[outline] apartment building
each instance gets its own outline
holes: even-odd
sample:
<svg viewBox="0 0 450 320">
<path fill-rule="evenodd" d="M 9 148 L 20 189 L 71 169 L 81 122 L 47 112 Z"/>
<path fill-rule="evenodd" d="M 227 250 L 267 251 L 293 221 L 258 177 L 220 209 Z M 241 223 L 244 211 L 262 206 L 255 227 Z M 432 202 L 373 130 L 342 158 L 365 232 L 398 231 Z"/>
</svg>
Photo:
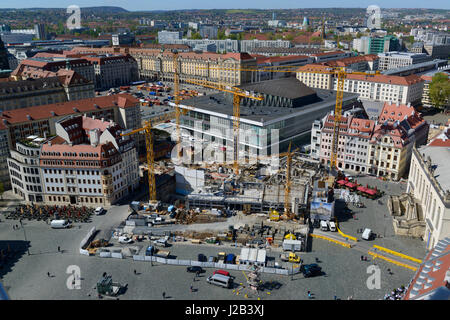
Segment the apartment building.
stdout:
<svg viewBox="0 0 450 320">
<path fill-rule="evenodd" d="M 10 176 L 12 189 L 14 193 L 20 196 L 25 200 L 29 202 L 42 202 L 44 198 L 43 193 L 41 177 L 39 165 L 40 148 L 41 142 L 47 140 L 36 136 L 31 136 L 17 143 L 14 149 L 10 151 L 11 155 L 7 160 Z"/>
<path fill-rule="evenodd" d="M 112 121 L 108 121 L 82 116 L 71 116 L 60 120 L 56 124 L 56 136 L 49 138 L 40 138 L 36 136 L 30 136 L 16 144 L 16 150 L 11 152 L 11 156 L 8 160 L 8 165 L 10 169 L 13 192 L 21 196 L 28 202 L 43 202 L 47 204 L 68 205 L 66 204 L 93 206 L 110 205 L 132 192 L 138 187 L 139 175 L 138 159 L 135 144 L 131 138 L 120 136 L 121 128 Z"/>
<path fill-rule="evenodd" d="M 398 102 L 402 104 L 406 104 L 410 103 L 416 105 L 420 103 L 423 91 L 423 81 L 418 75 L 411 75 L 403 77 L 383 75 L 379 74 L 367 75 L 347 74 L 344 83 L 344 92 L 358 93 L 363 100 L 386 102 Z M 333 69 L 329 66 L 321 64 L 313 64 L 300 67 L 297 73 L 297 79 L 301 81 L 310 87 L 331 90 L 337 90 L 337 80 L 331 72 Z"/>
<path fill-rule="evenodd" d="M 72 70 L 61 69 L 56 72 L 45 72 L 37 71 L 27 76 L 31 76 L 25 80 L 11 81 L 0 82 L 0 108 L 3 110 L 11 110 L 33 106 L 43 105 L 76 100 L 87 98 L 93 98 L 95 94 L 94 88 L 94 84 L 81 76 Z"/>
<path fill-rule="evenodd" d="M 8 133 L 8 144 L 10 149 L 14 149 L 17 142 L 34 135 L 41 137 L 48 136 L 56 134 L 56 122 L 67 116 L 84 114 L 101 119 L 111 120 L 122 125 L 124 129 L 136 129 L 141 127 L 139 100 L 128 94 L 116 94 L 118 95 L 105 96 L 66 102 L 17 109 L 13 110 L 3 111 L 0 117 L 0 121 L 7 127 Z"/>
<path fill-rule="evenodd" d="M 240 43 L 240 52 L 251 52 L 256 49 L 259 48 L 285 48 L 283 49 L 291 48 L 292 46 L 291 42 L 287 40 L 280 40 L 282 39 L 274 40 L 262 40 L 254 39 L 252 40 L 241 40 Z"/>
<path fill-rule="evenodd" d="M 450 234 L 450 188 L 449 177 L 450 167 L 449 163 L 450 155 L 450 129 L 448 126 L 438 135 L 425 146 L 413 149 L 411 161 L 411 167 L 407 187 L 407 192 L 413 195 L 420 205 L 422 209 L 424 219 L 426 223 L 425 233 L 423 239 L 426 243 L 427 250 L 432 250 L 438 242 Z"/>
<path fill-rule="evenodd" d="M 124 85 L 128 85 L 138 79 L 138 66 L 136 60 L 129 55 L 87 55 L 82 57 L 90 62 L 94 68 L 96 78 L 95 85 L 97 89 L 107 89 Z"/>
<path fill-rule="evenodd" d="M 314 63 L 318 63 L 341 59 L 346 58 L 353 56 L 353 52 L 335 51 L 330 51 L 332 52 L 328 52 L 314 53 L 310 55 L 314 60 Z"/>
<path fill-rule="evenodd" d="M 368 71 L 374 71 L 379 70 L 379 56 L 373 54 L 363 55 L 352 57 L 348 57 L 340 59 L 328 61 L 321 64 L 331 67 L 336 67 L 334 68 L 340 67 L 347 71 L 361 71 L 359 72 Z"/>
<path fill-rule="evenodd" d="M 292 76 L 296 72 L 280 72 L 289 70 L 285 67 L 292 67 L 301 66 L 312 63 L 312 58 L 308 56 L 298 55 L 285 56 L 273 57 L 269 57 L 257 55 L 251 55 L 256 58 L 257 68 L 263 70 L 261 69 L 266 69 L 263 71 L 255 71 L 252 77 L 256 82 L 261 81 L 274 79 Z"/>
<path fill-rule="evenodd" d="M 256 48 L 249 49 L 247 52 L 253 55 L 254 54 L 262 55 L 267 56 L 278 56 L 299 55 L 309 55 L 317 53 L 319 53 L 322 51 L 319 49 L 310 48 L 292 47 L 254 47 Z"/>
<path fill-rule="evenodd" d="M 20 65 L 12 72 L 11 76 L 18 78 L 23 78 L 36 71 L 51 72 L 56 72 L 61 69 L 69 69 L 74 71 L 84 78 L 91 82 L 95 83 L 95 73 L 93 65 L 89 61 L 85 59 L 81 58 L 69 57 L 71 58 L 52 56 L 42 56 L 38 57 L 34 57 L 26 59 L 21 61 Z"/>
<path fill-rule="evenodd" d="M 426 143 L 429 126 L 411 105 L 405 105 L 385 103 L 378 120 L 371 120 L 363 118 L 359 115 L 344 113 L 340 122 L 339 133 L 337 167 L 341 169 L 387 177 L 394 180 L 398 180 L 405 175 L 408 171 L 413 146 Z M 312 153 L 323 164 L 329 164 L 331 160 L 332 147 L 334 128 L 334 114 L 330 113 L 320 121 L 315 121 L 312 126 L 312 136 L 311 145 Z"/>
<path fill-rule="evenodd" d="M 378 54 L 379 58 L 379 70 L 383 71 L 385 70 L 394 69 L 424 62 L 431 61 L 433 58 L 425 53 L 419 53 L 401 52 L 395 51 L 397 52 L 387 52 Z"/>
</svg>

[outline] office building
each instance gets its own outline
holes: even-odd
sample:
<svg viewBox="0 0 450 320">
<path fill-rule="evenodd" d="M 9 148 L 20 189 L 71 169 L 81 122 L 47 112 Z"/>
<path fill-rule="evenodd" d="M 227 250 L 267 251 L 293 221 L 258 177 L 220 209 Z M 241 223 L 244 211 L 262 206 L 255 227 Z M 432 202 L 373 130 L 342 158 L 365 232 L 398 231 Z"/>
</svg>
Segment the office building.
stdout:
<svg viewBox="0 0 450 320">
<path fill-rule="evenodd" d="M 369 54 L 377 54 L 385 52 L 393 51 L 397 51 L 400 49 L 400 45 L 399 41 L 396 37 L 388 35 L 390 36 L 378 37 L 364 37 L 353 39 L 352 48 L 360 53 Z"/>
<path fill-rule="evenodd" d="M 158 43 L 161 44 L 173 44 L 175 40 L 179 40 L 182 39 L 183 33 L 182 31 L 168 31 L 164 30 L 158 32 Z"/>
<path fill-rule="evenodd" d="M 379 62 L 379 70 L 383 71 L 385 70 L 394 69 L 424 62 L 431 61 L 433 58 L 425 53 L 421 53 L 397 52 L 392 51 L 392 52 L 379 53 L 378 55 L 380 59 Z"/>
<path fill-rule="evenodd" d="M 217 39 L 218 31 L 218 27 L 214 25 L 201 24 L 199 28 L 199 33 L 202 38 L 213 39 Z"/>
<path fill-rule="evenodd" d="M 112 34 L 112 45 L 115 46 L 120 46 L 124 45 L 127 46 L 132 45 L 135 41 L 135 37 L 133 33 L 120 33 L 118 34 Z"/>
</svg>

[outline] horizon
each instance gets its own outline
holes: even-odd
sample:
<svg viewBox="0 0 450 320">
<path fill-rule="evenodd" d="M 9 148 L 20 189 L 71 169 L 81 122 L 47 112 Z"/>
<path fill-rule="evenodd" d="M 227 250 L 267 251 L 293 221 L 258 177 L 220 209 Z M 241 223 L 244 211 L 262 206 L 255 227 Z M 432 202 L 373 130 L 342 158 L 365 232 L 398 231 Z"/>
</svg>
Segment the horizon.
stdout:
<svg viewBox="0 0 450 320">
<path fill-rule="evenodd" d="M 450 2 L 441 0 L 430 0 L 425 2 L 417 0 L 363 0 L 359 1 L 351 0 L 317 0 L 314 2 L 315 6 L 306 6 L 295 0 L 277 0 L 277 8 L 270 7 L 274 5 L 273 1 L 267 0 L 247 0 L 244 5 L 239 0 L 230 0 L 225 4 L 219 5 L 216 1 L 201 0 L 189 1 L 188 5 L 183 0 L 167 0 L 163 3 L 158 3 L 157 7 L 153 1 L 143 0 L 136 0 L 131 2 L 120 0 L 48 0 L 44 1 L 28 0 L 22 0 L 20 6 L 16 7 L 10 7 L 10 3 L 6 4 L 0 4 L 0 9 L 14 10 L 29 9 L 64 9 L 71 5 L 77 5 L 83 9 L 95 7 L 118 7 L 131 12 L 174 11 L 201 10 L 266 10 L 301 9 L 328 9 L 332 8 L 349 9 L 364 9 L 371 5 L 377 5 L 382 9 L 425 9 L 450 10 Z M 427 7 L 422 6 L 426 3 Z"/>
</svg>

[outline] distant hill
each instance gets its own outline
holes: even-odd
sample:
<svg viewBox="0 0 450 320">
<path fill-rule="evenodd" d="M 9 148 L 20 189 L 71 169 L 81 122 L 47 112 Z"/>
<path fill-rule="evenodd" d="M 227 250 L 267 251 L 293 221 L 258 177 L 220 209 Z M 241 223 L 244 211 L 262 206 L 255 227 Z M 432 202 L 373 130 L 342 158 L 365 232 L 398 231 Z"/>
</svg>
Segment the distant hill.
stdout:
<svg viewBox="0 0 450 320">
<path fill-rule="evenodd" d="M 108 6 L 101 6 L 97 7 L 81 7 L 82 13 L 85 14 L 97 14 L 101 13 L 106 14 L 113 14 L 128 13 L 129 11 L 120 7 Z M 53 11 L 66 10 L 66 8 L 39 8 L 35 7 L 37 8 L 23 8 L 19 9 L 13 8 L 0 9 L 0 11 Z"/>
</svg>

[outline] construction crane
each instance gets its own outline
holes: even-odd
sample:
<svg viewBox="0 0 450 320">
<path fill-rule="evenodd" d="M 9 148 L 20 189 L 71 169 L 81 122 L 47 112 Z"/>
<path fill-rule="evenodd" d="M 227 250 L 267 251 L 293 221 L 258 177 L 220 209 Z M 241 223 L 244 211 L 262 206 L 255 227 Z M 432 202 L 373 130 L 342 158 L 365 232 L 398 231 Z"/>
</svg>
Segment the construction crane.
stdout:
<svg viewBox="0 0 450 320">
<path fill-rule="evenodd" d="M 286 167 L 286 180 L 284 198 L 284 207 L 286 215 L 289 215 L 291 211 L 290 206 L 290 199 L 291 181 L 290 177 L 291 171 L 291 166 L 292 156 L 290 152 L 292 142 L 289 143 L 287 158 Z"/>
<path fill-rule="evenodd" d="M 351 74 L 370 75 L 379 74 L 379 71 L 373 72 L 361 72 L 345 71 L 345 68 L 341 67 L 331 67 L 326 71 L 314 71 L 315 73 L 330 74 L 334 75 L 337 79 L 337 86 L 336 103 L 334 113 L 334 122 L 332 146 L 330 165 L 332 169 L 337 167 L 339 132 L 339 125 L 342 115 L 343 95 L 344 81 L 347 74 Z M 205 85 L 203 86 L 211 88 L 221 91 L 227 91 L 233 93 L 233 126 L 235 139 L 234 142 L 235 146 L 234 151 L 234 161 L 233 165 L 234 171 L 237 174 L 239 170 L 239 165 L 237 161 L 238 150 L 237 149 L 239 124 L 240 120 L 240 102 L 242 97 L 249 97 L 246 95 L 235 94 L 234 90 L 238 90 L 239 93 L 246 92 L 236 87 L 227 87 L 215 84 L 211 86 Z M 274 66 L 254 69 L 252 68 L 234 68 L 214 67 L 204 68 L 200 67 L 199 69 L 219 70 L 228 71 L 271 72 L 282 72 L 286 73 L 297 72 L 309 72 L 307 71 L 299 71 L 297 66 Z M 178 96 L 179 79 L 178 70 L 178 66 L 176 63 L 177 69 L 175 69 L 177 76 L 174 76 L 175 100 Z M 202 85 L 205 84 L 198 80 L 186 80 L 186 82 Z M 180 129 L 179 120 L 179 107 L 177 107 L 178 112 L 177 129 L 178 133 Z M 174 53 L 174 62 L 177 58 L 177 54 Z"/>
<path fill-rule="evenodd" d="M 175 113 L 176 123 L 177 147 L 177 157 L 180 158 L 181 156 L 181 137 L 180 122 L 180 118 L 181 114 L 179 104 L 180 100 L 179 93 L 179 72 L 178 55 L 178 51 L 176 50 L 172 50 L 173 56 L 174 78 L 174 93 Z"/>
<path fill-rule="evenodd" d="M 136 129 L 126 133 L 121 133 L 121 136 L 128 136 L 134 134 L 139 133 L 143 131 L 145 136 L 146 144 L 146 148 L 148 172 L 149 197 L 149 202 L 154 203 L 157 201 L 156 196 L 156 184 L 154 171 L 154 155 L 152 130 L 152 125 L 150 120 L 147 120 L 142 128 Z"/>
<path fill-rule="evenodd" d="M 239 173 L 239 156 L 239 135 L 240 113 L 240 104 L 242 98 L 247 98 L 260 101 L 264 99 L 261 95 L 254 94 L 247 91 L 242 90 L 236 87 L 225 86 L 212 82 L 204 80 L 185 80 L 189 83 L 194 84 L 224 92 L 227 92 L 233 94 L 233 135 L 234 139 L 233 162 L 233 170 L 236 175 Z"/>
</svg>

